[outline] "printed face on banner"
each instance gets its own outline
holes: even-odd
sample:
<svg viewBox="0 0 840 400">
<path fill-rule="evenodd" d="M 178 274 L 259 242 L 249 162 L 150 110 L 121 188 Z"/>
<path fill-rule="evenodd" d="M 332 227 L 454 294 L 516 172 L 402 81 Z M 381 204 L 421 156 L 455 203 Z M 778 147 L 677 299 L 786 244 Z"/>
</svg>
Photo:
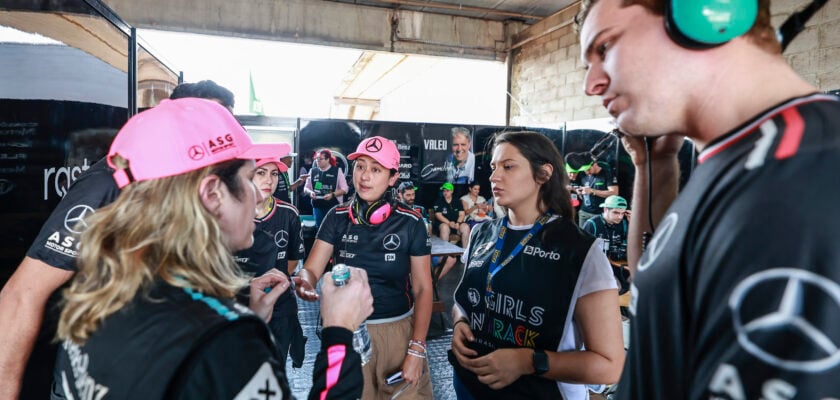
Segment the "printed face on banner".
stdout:
<svg viewBox="0 0 840 400">
<path fill-rule="evenodd" d="M 421 172 L 421 178 L 424 182 L 439 183 L 467 184 L 474 181 L 475 157 L 472 151 L 473 133 L 470 128 L 462 126 L 432 125 L 425 125 L 423 131 L 424 155 L 424 162 Z"/>
</svg>

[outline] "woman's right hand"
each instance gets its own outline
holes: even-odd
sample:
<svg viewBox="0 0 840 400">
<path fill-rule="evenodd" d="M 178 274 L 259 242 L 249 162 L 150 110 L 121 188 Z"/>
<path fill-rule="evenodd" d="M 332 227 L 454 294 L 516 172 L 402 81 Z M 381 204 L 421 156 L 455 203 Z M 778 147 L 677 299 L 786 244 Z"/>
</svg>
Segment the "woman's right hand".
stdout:
<svg viewBox="0 0 840 400">
<path fill-rule="evenodd" d="M 319 299 L 314 283 L 312 283 L 314 277 L 303 267 L 298 274 L 298 275 L 291 277 L 295 285 L 295 290 L 299 298 L 308 301 L 315 301 Z"/>
<path fill-rule="evenodd" d="M 452 348 L 453 353 L 460 364 L 463 366 L 468 359 L 475 357 L 479 354 L 469 347 L 469 343 L 474 342 L 475 338 L 471 330 L 467 321 L 462 322 L 456 322 L 453 327 Z"/>
</svg>

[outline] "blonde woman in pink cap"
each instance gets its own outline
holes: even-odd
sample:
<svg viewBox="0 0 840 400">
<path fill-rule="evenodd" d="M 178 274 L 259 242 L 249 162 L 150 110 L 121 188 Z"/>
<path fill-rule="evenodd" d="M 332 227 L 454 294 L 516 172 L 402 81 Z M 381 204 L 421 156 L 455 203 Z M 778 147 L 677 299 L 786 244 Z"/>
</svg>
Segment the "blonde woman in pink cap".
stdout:
<svg viewBox="0 0 840 400">
<path fill-rule="evenodd" d="M 118 133 L 106 158 L 121 192 L 116 201 L 84 221 L 89 228 L 82 234 L 77 273 L 65 294 L 57 337 L 62 341 L 57 358 L 56 387 L 64 398 L 212 398 L 252 398 L 268 392 L 291 398 L 284 370 L 264 321 L 232 298 L 248 282 L 231 253 L 253 245 L 255 208 L 265 197 L 252 184 L 256 160 L 290 151 L 287 145 L 253 144 L 244 129 L 222 105 L 202 99 L 183 99 L 164 102 L 131 118 Z M 363 270 L 353 269 L 356 279 L 337 291 L 330 278 L 323 285 L 324 350 L 316 360 L 313 387 L 324 398 L 347 398 L 361 395 L 360 359 L 352 350 L 352 331 L 372 312 L 372 303 Z M 264 318 L 270 318 L 273 303 L 290 285 L 284 274 L 267 274 L 251 282 L 250 305 Z"/>
<path fill-rule="evenodd" d="M 369 361 L 364 366 L 364 390 L 362 399 L 388 399 L 400 391 L 400 398 L 432 398 L 433 394 L 426 354 L 426 337 L 432 310 L 432 283 L 430 263 L 430 242 L 423 218 L 419 213 L 393 198 L 392 189 L 398 178 L 400 156 L 395 144 L 386 138 L 375 136 L 363 140 L 348 158 L 354 161 L 352 178 L 357 193 L 351 200 L 332 209 L 325 216 L 312 250 L 295 281 L 299 297 L 312 301 L 318 298 L 315 287 L 330 259 L 334 259 L 336 264 L 344 264 L 366 269 L 374 300 L 374 312 L 366 322 L 373 351 Z M 404 382 L 387 385 L 386 378 L 400 372 Z"/>
</svg>

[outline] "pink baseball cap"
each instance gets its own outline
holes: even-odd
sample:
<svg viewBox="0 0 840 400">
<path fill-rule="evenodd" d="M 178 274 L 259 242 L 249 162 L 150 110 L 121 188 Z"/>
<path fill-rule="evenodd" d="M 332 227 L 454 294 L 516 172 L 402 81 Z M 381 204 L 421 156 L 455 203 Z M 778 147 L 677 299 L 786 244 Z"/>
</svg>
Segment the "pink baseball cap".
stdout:
<svg viewBox="0 0 840 400">
<path fill-rule="evenodd" d="M 265 158 L 256 160 L 256 168 L 270 163 L 274 163 L 277 167 L 280 172 L 288 172 L 288 166 L 280 160 L 287 155 L 282 155 L 284 156 L 277 157 Z"/>
<path fill-rule="evenodd" d="M 393 142 L 385 138 L 378 136 L 374 136 L 365 139 L 358 145 L 356 151 L 350 154 L 347 158 L 353 161 L 360 156 L 365 155 L 370 156 L 386 168 L 397 170 L 399 169 L 399 164 L 400 156 L 396 146 Z"/>
<path fill-rule="evenodd" d="M 108 164 L 115 169 L 113 177 L 121 189 L 133 181 L 144 181 L 178 175 L 204 167 L 234 159 L 258 159 L 283 156 L 291 151 L 289 144 L 254 144 L 244 129 L 228 110 L 216 102 L 198 98 L 183 98 L 175 100 L 163 100 L 158 106 L 135 115 L 120 129 L 111 146 L 107 158 Z M 113 163 L 111 158 L 118 154 L 130 162 L 127 169 L 118 169 Z"/>
</svg>

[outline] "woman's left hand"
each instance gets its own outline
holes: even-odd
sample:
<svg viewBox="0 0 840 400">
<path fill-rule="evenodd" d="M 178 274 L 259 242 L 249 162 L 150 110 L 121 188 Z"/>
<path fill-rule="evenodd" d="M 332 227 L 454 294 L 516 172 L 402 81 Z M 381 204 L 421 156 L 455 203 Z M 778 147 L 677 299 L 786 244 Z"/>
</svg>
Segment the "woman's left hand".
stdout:
<svg viewBox="0 0 840 400">
<path fill-rule="evenodd" d="M 271 269 L 259 277 L 255 278 L 250 281 L 250 287 L 249 308 L 262 319 L 267 322 L 270 320 L 275 302 L 289 288 L 290 284 L 288 277 L 277 269 Z"/>
<path fill-rule="evenodd" d="M 402 366 L 402 376 L 405 381 L 414 386 L 418 384 L 424 372 L 426 359 L 421 358 L 407 354 L 406 353 Z"/>
<path fill-rule="evenodd" d="M 496 390 L 506 387 L 528 372 L 531 364 L 532 349 L 520 348 L 518 349 L 498 349 L 484 356 L 468 360 L 464 366 L 477 375 L 479 381 L 493 389 Z"/>
</svg>

